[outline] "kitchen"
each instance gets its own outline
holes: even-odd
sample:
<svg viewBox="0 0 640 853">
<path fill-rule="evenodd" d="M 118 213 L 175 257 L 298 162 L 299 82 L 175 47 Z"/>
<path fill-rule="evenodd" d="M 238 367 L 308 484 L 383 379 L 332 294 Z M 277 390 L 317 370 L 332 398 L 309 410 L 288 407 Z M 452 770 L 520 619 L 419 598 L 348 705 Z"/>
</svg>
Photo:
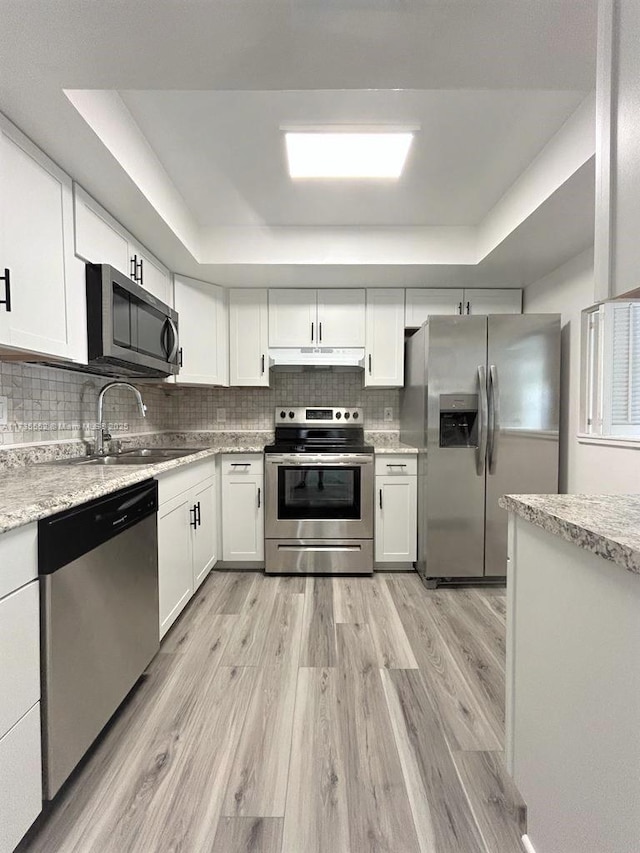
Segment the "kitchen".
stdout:
<svg viewBox="0 0 640 853">
<path fill-rule="evenodd" d="M 596 74 L 596 4 L 541 4 L 534 10 L 435 3 L 425 7 L 298 9 L 163 4 L 89 8 L 3 2 L 1 196 L 5 312 L 0 314 L 0 507 L 3 574 L 0 607 L 22 592 L 25 607 L 1 634 L 13 700 L 3 705 L 0 749 L 28 727 L 28 738 L 2 762 L 0 849 L 42 849 L 128 849 L 303 850 L 571 850 L 576 798 L 598 787 L 574 779 L 560 797 L 517 735 L 531 725 L 520 699 L 541 700 L 526 679 L 537 665 L 534 618 L 543 596 L 526 560 L 544 544 L 526 537 L 534 514 L 543 533 L 618 570 L 627 608 L 636 598 L 632 501 L 608 505 L 609 526 L 564 504 L 548 523 L 541 508 L 512 503 L 510 558 L 519 583 L 503 585 L 427 588 L 419 579 L 419 449 L 404 436 L 405 339 L 430 316 L 450 315 L 457 323 L 510 313 L 562 315 L 559 495 L 637 492 L 637 432 L 594 431 L 582 407 L 584 325 L 601 315 L 584 309 L 635 290 L 637 178 L 628 166 L 639 146 L 626 118 L 638 64 L 636 11 L 625 1 L 600 4 Z M 101 501 L 143 482 L 157 483 L 159 595 L 153 621 L 163 641 L 143 679 L 30 831 L 40 809 L 40 698 L 53 698 L 45 673 L 41 694 L 38 583 L 54 626 L 65 625 L 69 611 L 56 618 L 55 547 L 45 548 L 47 521 L 90 500 Z M 339 547 L 376 549 L 374 575 L 263 574 L 266 542 L 281 543 L 277 561 L 328 553 L 326 538 L 265 532 L 269 457 L 281 413 L 302 438 L 372 447 L 372 537 L 336 535 Z M 59 368 L 60 361 L 86 368 L 89 359 L 85 291 L 86 262 L 109 265 L 178 317 L 179 339 L 164 314 L 161 347 L 181 369 L 167 381 Z M 297 184 L 283 170 L 283 135 L 304 125 L 350 125 L 414 133 L 406 181 L 361 191 Z M 290 477 L 287 508 L 352 496 L 356 476 L 311 472 Z M 613 803 L 580 818 L 597 852 L 621 849 L 634 832 L 633 815 L 612 828 Z M 629 678 L 625 702 L 603 659 L 598 670 L 603 691 L 633 715 L 637 682 Z M 633 613 L 616 600 L 618 656 L 634 646 Z M 356 363 L 301 365 L 304 350 L 321 359 L 323 349 L 354 350 Z M 87 591 L 88 648 L 100 633 L 103 589 L 94 601 Z M 146 412 L 129 388 L 112 387 L 101 400 L 109 438 L 97 429 L 99 390 L 115 378 L 134 383 Z M 557 704 L 557 744 L 575 712 L 569 689 Z M 61 717 L 67 729 L 80 703 L 79 727 L 95 709 L 80 694 Z M 127 531 L 93 549 L 73 533 L 58 540 L 93 554 L 126 537 Z M 633 786 L 611 784 L 613 769 L 601 762 L 609 789 L 633 801 Z M 102 439 L 117 463 L 85 461 Z M 65 649 L 45 630 L 55 652 L 78 653 L 77 634 Z M 122 618 L 117 629 L 135 647 L 132 619 Z M 64 555 L 64 569 L 91 562 L 76 552 Z M 431 791 L 428 770 L 438 768 L 446 782 Z M 317 761 L 327 774 L 328 802 L 314 770 Z M 634 749 L 626 750 L 626 779 L 633 776 Z M 440 166 L 425 168 L 427 141 Z M 619 755 L 619 745 L 603 735 L 600 746 Z M 592 699 L 595 726 L 603 703 Z M 294 348 L 299 363 L 281 363 Z M 378 788 L 393 793 L 376 805 Z M 189 45 L 189 62 L 174 46 Z M 367 763 L 367 742 L 379 745 Z"/>
</svg>

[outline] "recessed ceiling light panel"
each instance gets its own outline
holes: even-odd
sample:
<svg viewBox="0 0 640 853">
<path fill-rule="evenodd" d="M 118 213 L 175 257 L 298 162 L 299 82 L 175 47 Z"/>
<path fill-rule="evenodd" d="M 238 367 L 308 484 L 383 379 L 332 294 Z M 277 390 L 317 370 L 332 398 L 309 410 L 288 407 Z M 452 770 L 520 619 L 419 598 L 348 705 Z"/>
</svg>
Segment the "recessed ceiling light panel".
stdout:
<svg viewBox="0 0 640 853">
<path fill-rule="evenodd" d="M 330 178 L 353 179 L 379 178 L 396 179 L 401 176 L 413 136 L 412 132 L 286 132 L 285 136 L 290 176 L 295 179 L 304 178 Z"/>
</svg>

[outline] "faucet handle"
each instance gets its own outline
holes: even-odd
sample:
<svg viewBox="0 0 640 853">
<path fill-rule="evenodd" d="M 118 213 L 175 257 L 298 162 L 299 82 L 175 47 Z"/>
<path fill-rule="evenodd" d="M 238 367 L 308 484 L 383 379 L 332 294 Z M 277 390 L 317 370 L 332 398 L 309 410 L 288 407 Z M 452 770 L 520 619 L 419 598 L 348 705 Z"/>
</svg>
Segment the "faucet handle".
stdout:
<svg viewBox="0 0 640 853">
<path fill-rule="evenodd" d="M 104 429 L 102 432 L 102 437 L 103 441 L 109 441 L 112 439 L 112 435 Z"/>
</svg>

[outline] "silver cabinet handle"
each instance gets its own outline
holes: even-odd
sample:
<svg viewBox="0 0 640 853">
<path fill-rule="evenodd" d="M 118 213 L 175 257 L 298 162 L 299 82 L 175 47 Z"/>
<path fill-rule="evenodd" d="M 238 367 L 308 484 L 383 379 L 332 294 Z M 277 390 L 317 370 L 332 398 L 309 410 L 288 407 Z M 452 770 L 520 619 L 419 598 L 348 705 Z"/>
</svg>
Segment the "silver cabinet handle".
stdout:
<svg viewBox="0 0 640 853">
<path fill-rule="evenodd" d="M 479 416 L 478 435 L 478 444 L 476 462 L 476 471 L 478 476 L 483 476 L 485 471 L 485 462 L 487 450 L 488 405 L 487 392 L 486 369 L 484 365 L 479 365 L 477 369 L 480 403 L 478 415 Z"/>
<path fill-rule="evenodd" d="M 488 457 L 488 466 L 489 474 L 494 474 L 497 468 L 498 448 L 498 444 L 500 425 L 500 402 L 498 370 L 496 365 L 491 365 L 489 372 L 489 388 L 490 392 L 489 403 L 489 422 L 488 449 L 487 453 Z"/>
</svg>

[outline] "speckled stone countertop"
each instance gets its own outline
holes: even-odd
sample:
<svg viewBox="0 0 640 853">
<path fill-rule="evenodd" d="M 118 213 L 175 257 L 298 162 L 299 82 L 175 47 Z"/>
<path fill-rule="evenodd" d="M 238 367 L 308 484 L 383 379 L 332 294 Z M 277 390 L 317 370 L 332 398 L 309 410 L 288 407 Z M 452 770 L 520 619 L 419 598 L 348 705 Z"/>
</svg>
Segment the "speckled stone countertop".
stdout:
<svg viewBox="0 0 640 853">
<path fill-rule="evenodd" d="M 120 467 L 69 465 L 26 464 L 0 470 L 0 534 L 96 498 L 194 462 L 212 457 L 219 453 L 243 453 L 262 452 L 265 443 L 273 438 L 271 433 L 210 433 L 178 433 L 138 437 L 134 440 L 123 440 L 123 446 L 203 447 L 198 452 L 182 458 L 163 461 L 155 464 Z M 69 455 L 81 455 L 77 452 Z"/>
<path fill-rule="evenodd" d="M 381 431 L 369 431 L 365 430 L 365 443 L 373 446 L 376 455 L 385 454 L 417 454 L 419 449 L 401 443 L 399 439 L 399 434 L 397 430 Z"/>
<path fill-rule="evenodd" d="M 500 506 L 545 530 L 620 566 L 631 572 L 640 574 L 640 495 L 505 495 L 499 501 Z"/>
</svg>

